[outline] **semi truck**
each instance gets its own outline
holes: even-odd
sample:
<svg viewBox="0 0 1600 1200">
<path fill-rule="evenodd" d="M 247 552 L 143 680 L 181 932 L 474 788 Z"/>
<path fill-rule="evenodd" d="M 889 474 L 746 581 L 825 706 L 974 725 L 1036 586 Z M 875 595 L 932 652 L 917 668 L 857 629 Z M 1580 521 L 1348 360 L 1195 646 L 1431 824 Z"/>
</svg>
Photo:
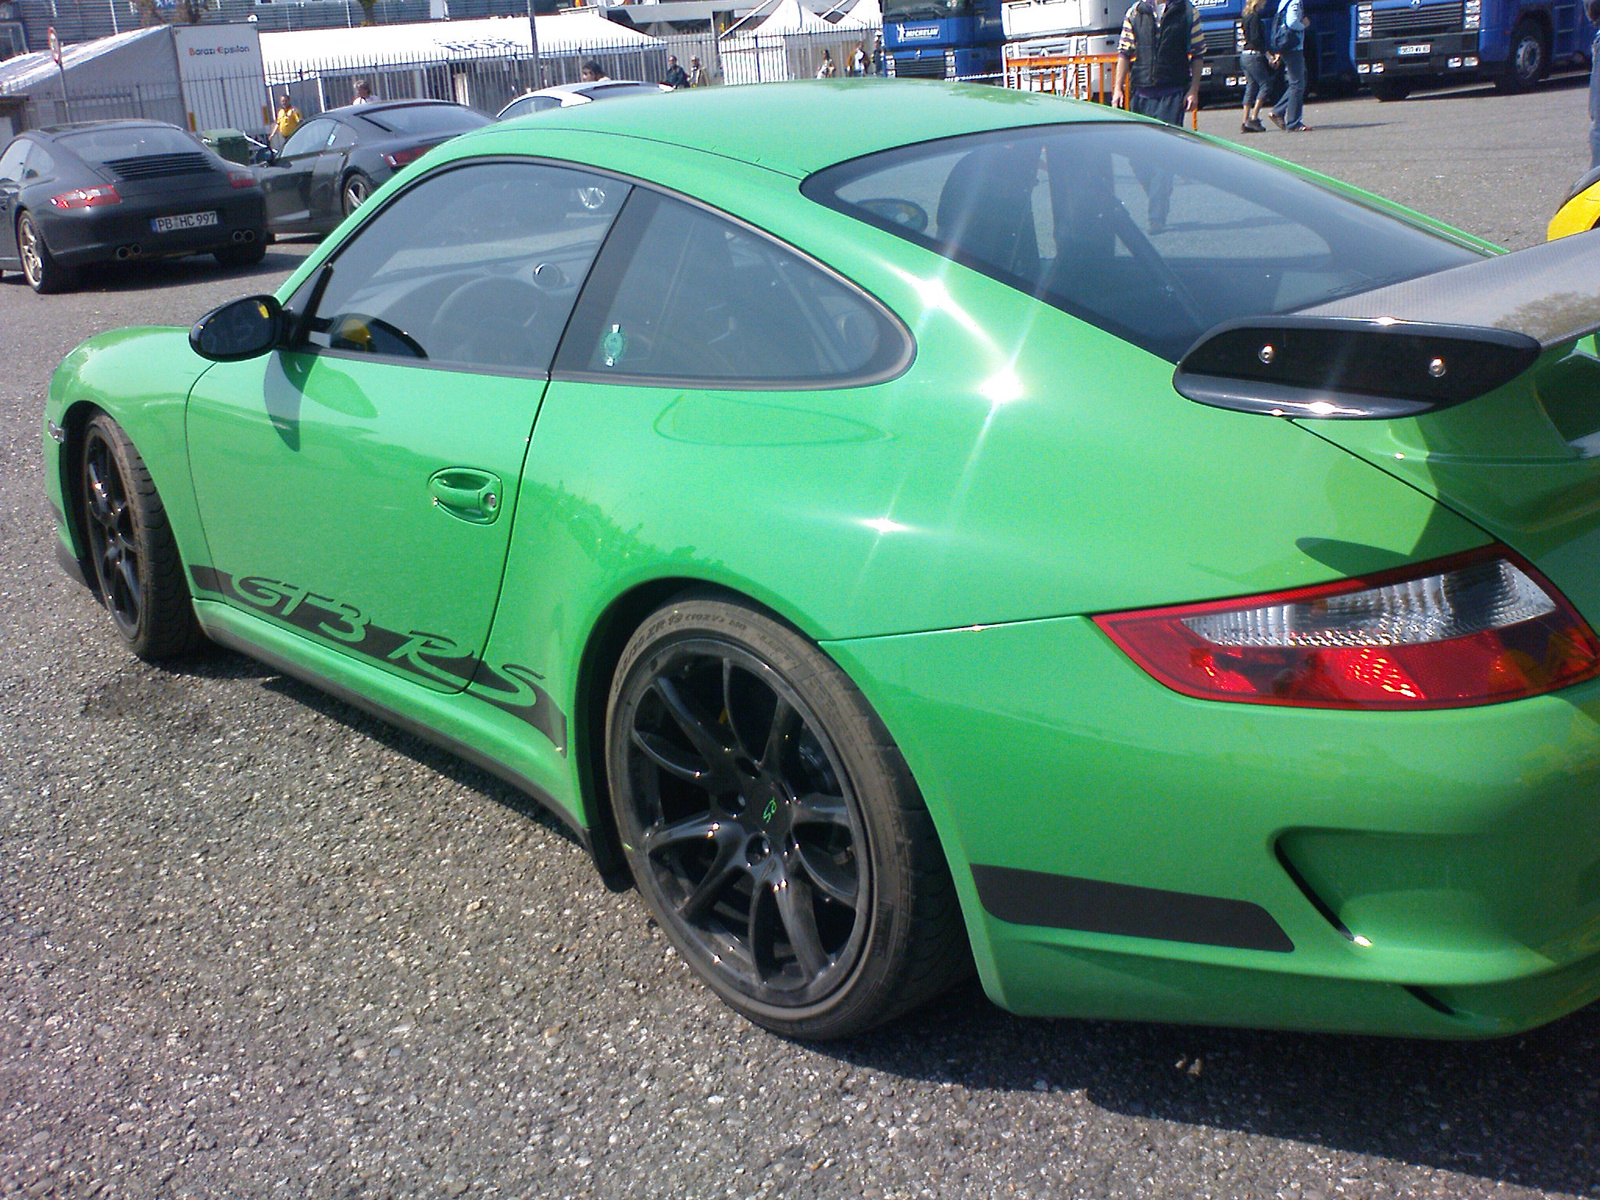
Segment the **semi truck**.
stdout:
<svg viewBox="0 0 1600 1200">
<path fill-rule="evenodd" d="M 999 0 L 883 0 L 883 31 L 888 73 L 900 77 L 997 81 L 1002 76 L 1002 46 L 1004 39 Z"/>
<path fill-rule="evenodd" d="M 1595 32 L 1580 0 L 1360 0 L 1354 6 L 1351 53 L 1358 76 L 1381 102 L 1404 99 L 1414 87 L 1433 83 L 1492 79 L 1499 90 L 1518 91 L 1538 83 L 1554 66 L 1584 60 Z"/>
<path fill-rule="evenodd" d="M 1054 56 L 1102 56 L 1115 55 L 1122 22 L 1133 0 L 1011 0 L 1002 7 L 1002 23 L 1006 40 L 1005 54 L 1008 62 Z M 1109 92 L 1110 78 L 1102 81 L 1097 76 L 1091 87 Z"/>
<path fill-rule="evenodd" d="M 1303 0 L 1303 10 L 1310 24 L 1304 45 L 1308 89 L 1325 96 L 1353 92 L 1360 78 L 1351 57 L 1351 7 L 1347 0 Z M 1244 0 L 1196 0 L 1206 45 L 1206 61 L 1202 77 L 1202 96 L 1206 101 L 1239 95 L 1247 82 L 1239 56 L 1244 44 L 1240 27 Z M 1276 0 L 1268 0 L 1266 20 L 1269 27 L 1276 10 Z"/>
</svg>

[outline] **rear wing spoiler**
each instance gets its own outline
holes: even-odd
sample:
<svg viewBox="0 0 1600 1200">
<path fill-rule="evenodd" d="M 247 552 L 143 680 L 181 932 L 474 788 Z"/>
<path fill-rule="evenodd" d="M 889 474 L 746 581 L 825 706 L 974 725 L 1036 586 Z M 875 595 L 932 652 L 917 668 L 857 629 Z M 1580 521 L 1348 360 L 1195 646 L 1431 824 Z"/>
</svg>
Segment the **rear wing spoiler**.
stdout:
<svg viewBox="0 0 1600 1200">
<path fill-rule="evenodd" d="M 1246 318 L 1223 323 L 1200 337 L 1179 362 L 1172 381 L 1177 392 L 1196 402 L 1237 411 L 1289 417 L 1358 418 L 1401 417 L 1458 405 L 1495 389 L 1527 370 L 1542 353 L 1600 329 L 1600 233 L 1585 233 L 1482 260 L 1283 315 Z"/>
</svg>

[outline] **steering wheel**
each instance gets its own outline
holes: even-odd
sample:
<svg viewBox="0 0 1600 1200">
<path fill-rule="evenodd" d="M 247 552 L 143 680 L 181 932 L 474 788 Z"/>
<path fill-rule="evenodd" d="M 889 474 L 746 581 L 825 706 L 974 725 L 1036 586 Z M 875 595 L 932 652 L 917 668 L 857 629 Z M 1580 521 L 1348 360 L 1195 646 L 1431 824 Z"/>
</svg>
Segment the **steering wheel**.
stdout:
<svg viewBox="0 0 1600 1200">
<path fill-rule="evenodd" d="M 429 344 L 433 346 L 435 359 L 507 366 L 543 366 L 532 362 L 532 332 L 537 329 L 546 300 L 543 290 L 522 280 L 499 276 L 484 276 L 471 279 L 452 290 L 440 304 L 430 323 Z"/>
</svg>

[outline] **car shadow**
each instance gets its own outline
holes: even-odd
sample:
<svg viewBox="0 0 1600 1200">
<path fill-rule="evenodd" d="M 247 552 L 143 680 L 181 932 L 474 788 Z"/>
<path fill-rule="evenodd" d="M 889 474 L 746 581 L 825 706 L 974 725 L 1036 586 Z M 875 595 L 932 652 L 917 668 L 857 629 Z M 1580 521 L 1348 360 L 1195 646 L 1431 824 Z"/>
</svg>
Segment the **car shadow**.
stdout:
<svg viewBox="0 0 1600 1200">
<path fill-rule="evenodd" d="M 1583 1195 L 1600 1186 L 1600 1158 L 1593 1149 L 1600 1126 L 1600 1078 L 1593 1068 L 1600 1041 L 1600 1004 L 1530 1034 L 1489 1042 L 1444 1042 L 1147 1024 L 1020 1018 L 992 1006 L 974 981 L 925 1008 L 859 1038 L 813 1048 L 861 1068 L 984 1091 L 1074 1093 L 1110 1113 L 1298 1142 L 1528 1188 Z"/>
</svg>

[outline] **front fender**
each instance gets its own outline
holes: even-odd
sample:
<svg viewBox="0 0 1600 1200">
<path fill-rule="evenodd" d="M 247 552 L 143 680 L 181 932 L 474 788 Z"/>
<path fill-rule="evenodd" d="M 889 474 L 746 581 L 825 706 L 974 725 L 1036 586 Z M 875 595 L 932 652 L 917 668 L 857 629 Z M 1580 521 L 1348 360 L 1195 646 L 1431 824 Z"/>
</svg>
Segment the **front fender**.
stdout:
<svg viewBox="0 0 1600 1200">
<path fill-rule="evenodd" d="M 189 390 L 211 364 L 190 350 L 185 329 L 165 327 L 137 327 L 105 332 L 82 343 L 65 358 L 52 377 L 45 406 L 43 442 L 45 486 L 56 515 L 61 558 L 82 563 L 86 548 L 76 515 L 76 479 L 84 426 L 96 410 L 105 411 L 123 427 L 143 458 L 164 505 L 175 538 L 186 562 L 209 562 L 187 465 L 184 413 Z"/>
</svg>

